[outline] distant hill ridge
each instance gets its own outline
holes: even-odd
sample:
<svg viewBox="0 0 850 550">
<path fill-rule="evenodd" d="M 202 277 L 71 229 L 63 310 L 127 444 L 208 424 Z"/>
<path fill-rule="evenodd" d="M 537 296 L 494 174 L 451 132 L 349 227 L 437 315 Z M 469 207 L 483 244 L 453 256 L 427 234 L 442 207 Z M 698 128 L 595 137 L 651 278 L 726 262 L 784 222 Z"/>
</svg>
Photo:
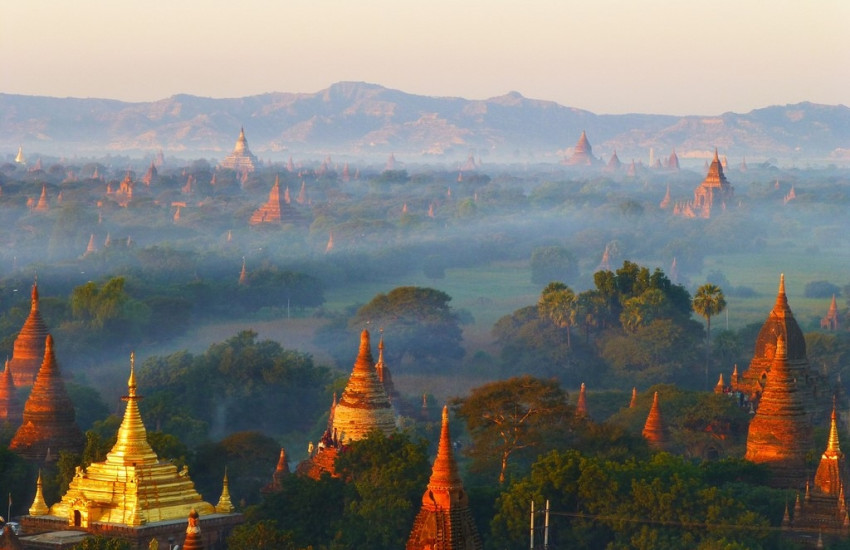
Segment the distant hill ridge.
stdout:
<svg viewBox="0 0 850 550">
<path fill-rule="evenodd" d="M 216 99 L 181 94 L 153 102 L 132 103 L 106 99 L 61 98 L 0 94 L 0 149 L 12 155 L 21 144 L 27 152 L 57 155 L 99 155 L 106 154 L 146 155 L 161 149 L 170 155 L 222 158 L 232 150 L 240 127 L 244 126 L 251 150 L 262 158 L 280 159 L 292 155 L 385 156 L 391 152 L 417 160 L 443 161 L 466 157 L 471 151 L 488 160 L 514 162 L 557 161 L 573 146 L 584 129 L 596 155 L 607 161 L 615 149 L 622 161 L 646 159 L 650 148 L 664 158 L 674 149 L 682 159 L 707 156 L 717 147 L 733 161 L 767 159 L 802 161 L 850 161 L 850 108 L 842 105 L 833 106 L 808 103 L 761 108 L 744 114 L 726 113 L 716 116 L 680 116 L 635 114 L 600 115 L 548 101 L 529 99 L 516 92 L 484 100 L 414 95 L 373 84 L 342 81 L 316 93 L 270 93 L 239 98 Z"/>
</svg>

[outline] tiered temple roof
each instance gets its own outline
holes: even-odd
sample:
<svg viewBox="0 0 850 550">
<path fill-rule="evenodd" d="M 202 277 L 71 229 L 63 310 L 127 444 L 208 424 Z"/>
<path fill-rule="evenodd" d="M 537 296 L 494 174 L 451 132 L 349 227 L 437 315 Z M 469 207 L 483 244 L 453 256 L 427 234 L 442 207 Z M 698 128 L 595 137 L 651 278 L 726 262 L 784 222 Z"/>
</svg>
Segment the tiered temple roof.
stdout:
<svg viewBox="0 0 850 550">
<path fill-rule="evenodd" d="M 139 526 L 150 523 L 185 518 L 193 509 L 202 515 L 217 513 L 216 509 L 197 493 L 185 467 L 179 473 L 172 461 L 161 461 L 148 443 L 146 430 L 139 412 L 136 380 L 132 357 L 127 396 L 123 398 L 127 403 L 123 419 L 118 431 L 116 443 L 103 462 L 92 463 L 84 470 L 79 468 L 62 500 L 50 507 L 50 515 L 66 519 L 70 525 L 86 528 L 98 523 L 107 523 L 131 526 Z"/>
<path fill-rule="evenodd" d="M 597 159 L 593 156 L 591 144 L 590 144 L 585 131 L 582 131 L 581 135 L 570 157 L 564 160 L 564 164 L 572 166 L 591 166 L 597 164 Z"/>
<path fill-rule="evenodd" d="M 54 354 L 52 336 L 48 335 L 45 340 L 45 349 L 43 362 L 23 411 L 23 423 L 18 429 L 10 444 L 10 449 L 30 460 L 40 462 L 57 458 L 60 451 L 68 451 L 74 453 L 81 453 L 85 445 L 85 437 L 75 421 L 75 410 L 65 388 Z"/>
<path fill-rule="evenodd" d="M 334 410 L 333 428 L 342 444 L 363 439 L 372 429 L 378 429 L 388 436 L 396 430 L 396 419 L 388 396 L 378 377 L 371 351 L 369 330 L 362 330 L 359 352 L 351 375 L 343 393 Z"/>
<path fill-rule="evenodd" d="M 11 426 L 20 426 L 23 416 L 23 408 L 18 400 L 16 390 L 9 362 L 7 359 L 4 371 L 0 377 L 0 424 L 7 424 Z"/>
<path fill-rule="evenodd" d="M 469 506 L 469 498 L 464 489 L 453 454 L 448 421 L 448 408 L 443 407 L 441 433 L 437 454 L 428 486 L 422 498 L 422 506 L 415 520 L 405 550 L 481 550 L 483 545 Z"/>
<path fill-rule="evenodd" d="M 747 441 L 746 459 L 758 463 L 766 463 L 773 473 L 772 484 L 777 487 L 801 489 L 806 479 L 806 454 L 813 448 L 812 427 L 801 391 L 789 366 L 789 354 L 784 335 L 777 336 L 769 378 L 763 392 L 755 415 L 750 422 Z"/>
<path fill-rule="evenodd" d="M 223 168 L 230 169 L 243 174 L 254 171 L 258 163 L 258 159 L 250 151 L 244 131 L 244 128 L 240 128 L 240 133 L 232 153 L 223 160 L 220 165 Z"/>
<path fill-rule="evenodd" d="M 45 340 L 48 334 L 48 330 L 39 311 L 39 296 L 37 282 L 32 285 L 31 300 L 31 309 L 29 314 L 13 344 L 13 352 L 10 364 L 12 368 L 15 385 L 19 387 L 32 385 L 35 380 L 44 357 L 45 345 Z"/>
<path fill-rule="evenodd" d="M 249 225 L 257 225 L 265 223 L 281 223 L 281 206 L 279 184 L 279 177 L 276 177 L 275 182 L 270 191 L 268 201 L 265 203 L 253 213 L 249 221 Z"/>
<path fill-rule="evenodd" d="M 694 191 L 694 200 L 692 208 L 696 216 L 707 218 L 711 216 L 711 210 L 717 203 L 724 204 L 731 200 L 734 192 L 733 188 L 729 183 L 724 174 L 723 169 L 719 160 L 717 150 L 715 150 L 714 157 L 709 167 L 708 172 L 704 180 Z"/>
<path fill-rule="evenodd" d="M 654 393 L 653 400 L 642 434 L 650 446 L 657 449 L 665 449 L 669 442 L 669 433 L 660 411 L 658 391 Z"/>
<path fill-rule="evenodd" d="M 820 374 L 809 366 L 807 355 L 805 338 L 788 304 L 784 275 L 780 275 L 779 287 L 775 303 L 757 337 L 753 357 L 748 367 L 737 380 L 732 379 L 731 390 L 744 392 L 749 400 L 757 403 L 762 392 L 771 375 L 771 370 L 779 336 L 784 338 L 787 356 L 786 362 L 791 378 L 796 380 L 796 385 L 810 419 L 827 418 L 828 406 L 820 400 L 816 399 L 816 394 L 827 389 L 828 384 Z"/>
<path fill-rule="evenodd" d="M 822 328 L 833 331 L 838 330 L 839 322 L 838 310 L 835 296 L 833 293 L 832 299 L 827 314 L 820 322 L 821 329 Z"/>
</svg>

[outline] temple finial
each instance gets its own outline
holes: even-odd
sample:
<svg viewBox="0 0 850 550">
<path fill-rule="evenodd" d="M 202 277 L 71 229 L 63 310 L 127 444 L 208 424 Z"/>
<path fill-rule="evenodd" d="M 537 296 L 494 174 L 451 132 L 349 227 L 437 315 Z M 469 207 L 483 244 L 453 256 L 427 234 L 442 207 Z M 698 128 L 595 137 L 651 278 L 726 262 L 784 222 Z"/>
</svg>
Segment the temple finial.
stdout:
<svg viewBox="0 0 850 550">
<path fill-rule="evenodd" d="M 132 397 L 136 397 L 136 389 L 137 387 L 135 375 L 135 354 L 131 350 L 130 357 L 130 375 L 128 381 L 128 395 Z"/>
</svg>

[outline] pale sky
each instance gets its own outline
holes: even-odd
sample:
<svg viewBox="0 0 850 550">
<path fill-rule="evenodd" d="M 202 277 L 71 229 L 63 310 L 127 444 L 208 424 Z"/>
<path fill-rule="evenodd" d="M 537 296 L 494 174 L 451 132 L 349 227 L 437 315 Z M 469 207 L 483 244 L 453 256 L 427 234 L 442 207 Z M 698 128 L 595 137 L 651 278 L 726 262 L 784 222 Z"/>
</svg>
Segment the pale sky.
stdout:
<svg viewBox="0 0 850 550">
<path fill-rule="evenodd" d="M 485 99 L 515 90 L 530 98 L 547 100 L 601 114 L 626 112 L 711 115 L 803 101 L 850 105 L 850 0 L 703 0 L 182 0 L 158 1 L 84 0 L 0 0 L 0 93 L 151 101 L 182 93 L 213 97 L 236 97 L 272 92 L 316 92 L 338 81 L 365 81 L 415 94 Z"/>
</svg>

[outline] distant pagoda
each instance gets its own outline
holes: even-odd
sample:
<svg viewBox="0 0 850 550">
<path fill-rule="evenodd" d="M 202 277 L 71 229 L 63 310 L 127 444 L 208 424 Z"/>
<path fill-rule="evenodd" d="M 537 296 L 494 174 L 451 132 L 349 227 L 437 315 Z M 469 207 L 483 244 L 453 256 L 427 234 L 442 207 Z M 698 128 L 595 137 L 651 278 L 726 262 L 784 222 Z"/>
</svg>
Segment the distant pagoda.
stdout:
<svg viewBox="0 0 850 550">
<path fill-rule="evenodd" d="M 46 335 L 44 359 L 23 410 L 23 421 L 8 447 L 30 461 L 43 462 L 57 459 L 60 451 L 67 451 L 77 454 L 82 453 L 85 446 L 85 437 L 76 423 L 74 406 L 68 395 L 54 355 L 52 336 Z"/>
<path fill-rule="evenodd" d="M 769 378 L 763 392 L 755 415 L 750 422 L 747 441 L 746 459 L 767 465 L 773 473 L 771 484 L 776 487 L 798 489 L 802 487 L 806 478 L 806 454 L 813 448 L 812 427 L 801 391 L 789 366 L 789 356 L 784 335 L 779 334 L 777 339 Z"/>
<path fill-rule="evenodd" d="M 422 505 L 414 523 L 405 550 L 481 550 L 483 545 L 472 515 L 467 494 L 464 489 L 453 454 L 448 421 L 448 408 L 443 406 L 441 432 L 437 454 L 428 486 L 422 498 Z"/>
<path fill-rule="evenodd" d="M 583 130 L 571 156 L 563 161 L 563 164 L 570 166 L 591 166 L 597 164 L 597 160 L 593 155 L 591 145 L 586 135 L 586 132 Z"/>
<path fill-rule="evenodd" d="M 251 152 L 248 146 L 247 140 L 245 136 L 244 128 L 240 128 L 240 133 L 234 148 L 233 152 L 229 155 L 220 163 L 220 167 L 232 170 L 238 173 L 245 174 L 254 171 L 258 164 L 258 160 Z"/>
<path fill-rule="evenodd" d="M 26 159 L 24 154 L 23 151 L 22 145 L 21 145 L 15 158 L 14 160 L 15 164 L 26 165 Z"/>
<path fill-rule="evenodd" d="M 136 380 L 132 355 L 127 395 L 123 398 L 127 403 L 115 444 L 104 461 L 92 463 L 84 469 L 79 467 L 62 499 L 51 506 L 47 512 L 30 509 L 30 515 L 21 520 L 27 533 L 48 530 L 83 529 L 93 534 L 116 536 L 131 540 L 134 548 L 146 547 L 151 538 L 157 538 L 162 546 L 168 536 L 180 536 L 183 524 L 181 520 L 193 513 L 210 518 L 208 525 L 213 528 L 213 540 L 225 536 L 229 529 L 242 521 L 241 515 L 232 513 L 232 505 L 228 507 L 229 497 L 225 478 L 222 495 L 222 509 L 202 500 L 189 476 L 186 466 L 180 472 L 171 460 L 160 460 L 147 441 L 147 433 L 139 412 Z"/>
<path fill-rule="evenodd" d="M 731 201 L 734 192 L 733 188 L 729 183 L 724 174 L 723 167 L 719 159 L 717 149 L 715 149 L 714 157 L 708 169 L 708 173 L 703 181 L 694 191 L 694 200 L 691 207 L 696 217 L 710 218 L 712 209 L 718 204 L 725 207 L 726 203 Z"/>
<path fill-rule="evenodd" d="M 839 327 L 839 320 L 838 309 L 835 294 L 833 294 L 832 299 L 827 314 L 820 322 L 820 327 L 827 330 L 833 331 L 837 331 Z"/>
<path fill-rule="evenodd" d="M 31 292 L 31 308 L 30 312 L 13 344 L 13 351 L 10 363 L 12 370 L 14 382 L 17 387 L 28 386 L 32 385 L 36 378 L 45 354 L 45 340 L 48 334 L 48 329 L 42 318 L 39 308 L 39 295 L 37 283 L 34 281 Z"/>
<path fill-rule="evenodd" d="M 249 221 L 249 225 L 272 224 L 279 224 L 281 221 L 281 205 L 280 194 L 279 177 L 276 177 L 275 182 L 270 191 L 267 202 L 254 211 Z"/>
</svg>

